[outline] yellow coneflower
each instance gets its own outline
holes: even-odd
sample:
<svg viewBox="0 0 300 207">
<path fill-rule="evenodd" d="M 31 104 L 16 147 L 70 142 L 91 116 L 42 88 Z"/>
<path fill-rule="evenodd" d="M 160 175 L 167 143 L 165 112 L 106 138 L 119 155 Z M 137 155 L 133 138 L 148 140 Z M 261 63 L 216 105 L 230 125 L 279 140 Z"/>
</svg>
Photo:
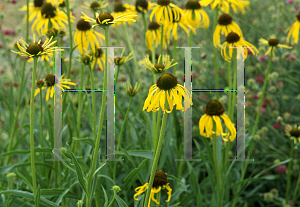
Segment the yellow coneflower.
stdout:
<svg viewBox="0 0 300 207">
<path fill-rule="evenodd" d="M 149 1 L 145 0 L 136 0 L 135 6 L 135 10 L 140 13 L 147 13 L 147 11 L 151 10 L 155 5 Z"/>
<path fill-rule="evenodd" d="M 86 9 L 91 10 L 95 12 L 98 10 L 102 9 L 107 7 L 108 5 L 105 1 L 101 0 L 97 1 L 95 1 L 91 3 L 85 2 L 84 1 L 84 5 L 82 7 Z"/>
<path fill-rule="evenodd" d="M 159 169 L 160 170 L 156 170 L 152 188 L 151 191 L 149 201 L 145 201 L 148 202 L 148 207 L 150 207 L 151 199 L 157 204 L 160 204 L 160 201 L 157 201 L 154 197 L 155 193 L 157 193 L 161 191 L 161 189 L 165 189 L 165 188 L 169 191 L 167 192 L 168 196 L 168 199 L 164 201 L 167 202 L 169 202 L 171 198 L 171 195 L 172 189 L 170 188 L 168 180 L 167 175 L 164 171 Z M 138 200 L 136 197 L 144 192 L 148 189 L 148 185 L 150 177 L 149 175 L 148 182 L 146 183 L 142 186 L 138 187 L 135 189 L 136 193 L 134 196 L 134 200 Z"/>
<path fill-rule="evenodd" d="M 150 22 L 148 26 L 148 31 L 146 33 L 146 45 L 149 50 L 153 51 L 153 42 L 155 42 L 155 48 L 157 47 L 161 40 L 161 31 L 160 26 L 157 22 L 153 21 L 154 22 Z M 166 48 L 167 46 L 166 40 L 164 36 L 163 41 L 163 47 Z M 165 26 L 164 31 L 166 31 L 167 27 L 166 28 Z"/>
<path fill-rule="evenodd" d="M 173 11 L 174 12 L 175 20 L 178 20 L 180 12 L 181 13 L 183 13 L 183 10 L 176 6 L 177 5 L 172 4 L 170 0 L 157 0 L 157 4 L 154 3 L 155 7 L 151 13 L 150 17 L 150 21 L 152 21 L 153 16 L 155 15 L 156 22 L 160 23 L 158 24 L 168 25 L 171 23 L 173 23 L 173 18 L 169 18 L 171 15 L 171 11 Z"/>
<path fill-rule="evenodd" d="M 121 2 L 117 2 L 116 4 L 115 2 L 113 13 L 110 14 L 113 16 L 119 16 L 127 14 L 132 14 L 136 15 L 136 20 L 139 21 L 139 19 L 137 15 L 137 11 L 135 10 L 135 6 L 126 3 L 124 4 Z M 112 26 L 117 26 L 121 24 L 121 23 L 126 24 L 126 21 L 122 21 L 124 22 L 118 22 Z M 132 22 L 128 22 L 129 26 Z"/>
<path fill-rule="evenodd" d="M 245 13 L 245 7 L 247 7 L 249 9 L 250 2 L 249 1 L 235 0 L 203 0 L 199 2 L 202 4 L 200 5 L 206 6 L 209 4 L 211 4 L 211 8 L 213 9 L 216 7 L 220 9 L 222 11 L 226 13 L 229 13 L 229 8 L 230 8 L 229 4 L 231 4 L 231 7 L 235 13 L 238 13 L 239 9 L 244 15 Z"/>
<path fill-rule="evenodd" d="M 170 62 L 170 56 L 168 55 L 163 55 L 161 59 L 161 55 L 160 54 L 157 62 L 154 66 L 152 63 L 152 59 L 150 62 L 150 58 L 148 54 L 143 60 L 143 63 L 144 67 L 145 67 L 153 72 L 157 73 L 161 73 L 170 68 L 178 64 L 177 62 L 175 63 L 173 63 L 174 59 L 173 58 Z M 159 60 L 163 59 L 162 60 L 162 61 Z M 162 63 L 159 63 L 160 62 Z"/>
<path fill-rule="evenodd" d="M 168 73 L 164 73 L 158 79 L 156 84 L 151 86 L 146 100 L 144 104 L 143 110 L 147 109 L 147 113 L 151 111 L 156 112 L 160 109 L 165 112 L 170 113 L 172 112 L 173 108 L 173 107 L 176 103 L 176 110 L 180 110 L 185 111 L 185 109 L 190 108 L 193 103 L 192 102 L 191 96 L 190 94 L 182 85 L 178 84 L 177 80 L 173 75 Z M 165 106 L 166 98 L 170 109 L 169 111 Z M 185 108 L 183 108 L 182 103 L 182 98 L 184 98 L 185 104 Z M 187 92 L 187 97 L 185 97 L 185 92 Z"/>
<path fill-rule="evenodd" d="M 39 87 L 39 88 L 35 90 L 35 92 L 34 96 L 36 96 L 40 91 L 45 89 L 48 88 L 47 91 L 46 97 L 46 101 L 48 101 L 50 97 L 53 98 L 54 92 L 55 79 L 55 75 L 51 74 L 49 74 L 44 78 L 43 82 L 46 83 L 46 86 L 43 86 L 41 81 L 38 81 L 37 83 Z M 68 79 L 63 79 L 64 75 L 64 73 L 61 78 L 61 80 L 62 78 L 60 87 L 63 91 L 65 87 L 66 88 L 69 89 L 71 88 L 67 85 L 75 85 L 77 84 L 70 81 L 72 80 Z"/>
<path fill-rule="evenodd" d="M 92 63 L 93 59 L 93 55 L 91 51 L 90 52 L 86 52 L 86 49 L 85 51 L 82 55 L 81 53 L 81 57 L 77 59 L 77 60 L 85 65 L 90 65 L 88 64 Z"/>
<path fill-rule="evenodd" d="M 54 0 L 54 5 L 57 5 L 59 8 L 66 9 L 66 5 L 65 0 L 56 0 L 55 2 Z M 69 5 L 70 9 L 73 8 L 75 1 L 76 0 L 69 0 Z"/>
<path fill-rule="evenodd" d="M 234 32 L 238 34 L 238 35 L 242 37 L 243 35 L 241 30 L 239 26 L 233 21 L 231 16 L 227 14 L 223 14 L 219 17 L 218 22 L 218 24 L 215 29 L 213 36 L 213 40 L 214 44 L 215 47 L 220 46 L 220 34 L 225 34 L 226 37 L 229 33 L 230 32 Z"/>
<path fill-rule="evenodd" d="M 131 84 L 127 81 L 128 82 L 124 83 L 124 86 L 126 90 L 126 93 L 131 97 L 135 96 L 137 93 L 140 87 L 141 86 L 137 83 L 136 83 L 134 88 L 132 88 Z"/>
<path fill-rule="evenodd" d="M 270 47 L 265 54 L 265 55 L 269 54 L 273 46 L 274 47 L 278 47 L 282 48 L 293 49 L 291 48 L 293 47 L 282 44 L 279 44 L 279 41 L 277 39 L 273 38 L 269 39 L 269 41 L 266 40 L 262 38 L 260 38 L 259 41 L 266 45 L 268 45 Z M 272 54 L 274 54 L 274 51 L 276 50 L 273 50 Z"/>
<path fill-rule="evenodd" d="M 41 11 L 42 6 L 44 2 L 44 0 L 34 0 L 33 4 L 31 1 L 29 4 L 29 22 L 31 22 Z M 27 11 L 27 5 L 25 5 L 18 10 L 20 11 Z M 27 18 L 27 16 L 26 14 L 23 20 L 25 22 Z"/>
<path fill-rule="evenodd" d="M 184 11 L 185 14 L 188 21 L 192 21 L 195 22 L 197 27 L 204 27 L 206 30 L 209 26 L 209 19 L 207 14 L 202 8 L 200 2 L 199 2 L 196 0 L 190 0 L 186 5 Z"/>
<path fill-rule="evenodd" d="M 130 13 L 127 13 L 120 16 L 117 16 L 115 17 L 110 14 L 106 12 L 103 12 L 99 14 L 96 12 L 95 14 L 97 18 L 98 19 L 94 19 L 89 17 L 84 13 L 83 12 L 81 13 L 85 16 L 81 16 L 81 18 L 88 22 L 93 23 L 92 28 L 96 26 L 104 27 L 113 24 L 124 22 L 134 22 L 137 20 L 133 19 L 138 15 L 134 15 Z"/>
<path fill-rule="evenodd" d="M 295 18 L 296 22 L 291 25 L 285 32 L 289 31 L 287 38 L 287 43 L 289 43 L 289 40 L 292 35 L 295 44 L 299 43 L 298 42 L 299 35 L 300 25 L 300 11 L 299 11 Z"/>
<path fill-rule="evenodd" d="M 294 140 L 294 144 L 296 144 L 298 138 L 299 143 L 300 141 L 300 126 L 297 127 L 297 126 L 295 123 L 293 127 L 292 126 L 288 124 L 285 128 L 285 132 L 287 136 L 289 136 L 291 140 Z"/>
<path fill-rule="evenodd" d="M 63 51 L 60 49 L 56 49 L 56 47 L 50 47 L 56 43 L 56 41 L 51 42 L 52 38 L 52 36 L 50 39 L 46 39 L 46 40 L 43 44 L 43 45 L 40 44 L 41 40 L 37 43 L 35 41 L 35 33 L 33 36 L 33 44 L 32 42 L 29 46 L 25 41 L 24 42 L 21 38 L 20 42 L 20 44 L 18 40 L 17 45 L 18 47 L 21 52 L 17 52 L 10 50 L 13 52 L 21 56 L 30 57 L 34 57 L 47 56 L 47 55 L 52 57 L 54 51 L 56 50 Z"/>
<path fill-rule="evenodd" d="M 229 141 L 228 136 L 231 142 L 232 141 L 236 138 L 236 130 L 233 123 L 231 121 L 229 117 L 225 114 L 224 113 L 224 108 L 222 104 L 219 101 L 215 100 L 211 100 L 205 107 L 204 112 L 205 110 L 205 114 L 201 117 L 199 121 L 199 125 L 200 135 L 213 139 L 212 133 L 213 134 L 217 133 L 215 134 L 218 136 L 221 134 L 223 140 L 225 141 Z M 230 133 L 223 133 L 223 130 L 220 118 L 222 118 L 227 128 Z M 211 130 L 213 130 L 213 120 L 216 124 L 216 132 Z M 205 130 L 206 132 L 203 131 Z"/>
<path fill-rule="evenodd" d="M 177 40 L 177 29 L 179 25 L 189 36 L 189 32 L 187 28 L 188 28 L 195 34 L 196 34 L 195 27 L 195 25 L 193 21 L 188 21 L 187 16 L 182 16 L 184 15 L 179 14 L 179 19 L 175 20 L 175 17 L 173 12 L 172 11 L 173 19 L 173 23 L 168 25 L 164 25 L 166 26 L 166 39 L 169 40 L 171 31 L 172 29 L 172 33 L 174 40 Z"/>
<path fill-rule="evenodd" d="M 94 69 L 96 62 L 97 62 L 101 71 L 103 71 L 103 66 L 105 63 L 105 56 L 102 49 L 100 48 L 96 48 L 96 52 L 95 50 L 92 66 L 92 69 Z M 101 62 L 102 60 L 102 64 Z"/>
<path fill-rule="evenodd" d="M 78 49 L 81 54 L 83 54 L 83 49 L 87 50 L 89 46 L 90 45 L 91 45 L 92 51 L 95 52 L 95 48 L 100 46 L 101 45 L 99 44 L 103 44 L 103 40 L 105 39 L 104 35 L 101 34 L 92 29 L 90 23 L 85 21 L 82 19 L 80 20 L 79 20 L 76 26 L 77 28 L 74 35 L 74 43 L 79 46 L 75 49 Z"/>
<path fill-rule="evenodd" d="M 64 12 L 55 7 L 54 2 L 54 0 L 46 0 L 42 6 L 41 11 L 42 12 L 39 12 L 31 28 L 33 32 L 35 28 L 39 35 L 45 34 L 47 32 L 49 23 L 50 24 L 52 24 L 52 27 L 57 29 L 64 28 L 65 28 L 65 24 L 67 24 L 68 23 L 67 16 Z M 71 23 L 75 17 L 71 15 Z"/>
<path fill-rule="evenodd" d="M 116 57 L 114 60 L 115 65 L 120 66 L 125 63 L 132 59 L 133 59 L 132 54 L 133 54 L 133 50 L 128 56 L 123 56 L 125 50 L 125 46 L 123 49 L 120 57 Z"/>
<path fill-rule="evenodd" d="M 232 57 L 233 49 L 232 47 L 251 47 L 249 48 L 248 49 L 255 55 L 257 55 L 259 53 L 255 46 L 254 46 L 250 43 L 244 40 L 243 41 L 243 37 L 234 32 L 230 32 L 226 37 L 226 40 L 221 47 L 221 54 L 224 59 L 229 62 L 231 62 L 230 61 Z M 248 58 L 247 57 L 247 48 L 246 48 L 244 50 L 244 59 Z M 226 48 L 228 47 L 229 49 L 229 58 L 226 52 Z M 255 53 L 254 51 L 255 49 Z"/>
</svg>

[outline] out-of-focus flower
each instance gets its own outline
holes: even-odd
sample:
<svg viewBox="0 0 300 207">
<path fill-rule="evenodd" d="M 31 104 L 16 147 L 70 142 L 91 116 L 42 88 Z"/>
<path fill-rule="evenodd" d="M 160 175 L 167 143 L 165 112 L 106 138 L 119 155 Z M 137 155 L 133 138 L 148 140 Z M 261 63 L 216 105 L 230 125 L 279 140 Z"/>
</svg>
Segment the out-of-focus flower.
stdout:
<svg viewBox="0 0 300 207">
<path fill-rule="evenodd" d="M 199 2 L 202 4 L 200 5 L 206 6 L 209 4 L 211 4 L 211 9 L 213 9 L 216 7 L 220 9 L 222 11 L 226 13 L 229 13 L 229 4 L 231 4 L 231 7 L 235 13 L 238 13 L 240 10 L 244 15 L 245 13 L 245 7 L 248 8 L 249 8 L 250 3 L 249 1 L 237 0 L 203 0 Z"/>
<path fill-rule="evenodd" d="M 168 25 L 171 23 L 173 23 L 173 19 L 178 20 L 179 18 L 180 13 L 183 13 L 183 10 L 178 7 L 169 0 L 157 0 L 157 4 L 154 3 L 155 7 L 151 13 L 150 17 L 150 21 L 152 21 L 153 17 L 154 16 L 155 16 L 156 22 L 160 24 L 167 25 Z M 171 12 L 175 12 L 174 13 L 175 18 L 170 18 L 171 14 Z"/>
<path fill-rule="evenodd" d="M 300 143 L 300 126 L 297 127 L 296 123 L 292 128 L 292 126 L 288 124 L 285 128 L 285 134 L 290 137 L 291 140 L 294 140 L 295 145 L 297 141 L 297 138 Z"/>
<path fill-rule="evenodd" d="M 155 43 L 155 48 L 156 48 L 161 40 L 161 31 L 160 26 L 157 22 L 153 21 L 154 22 L 150 22 L 148 26 L 148 31 L 146 33 L 146 44 L 148 49 L 152 51 L 153 51 L 153 43 Z M 163 47 L 165 48 L 167 47 L 166 40 L 166 39 L 163 35 Z M 166 27 L 165 26 L 164 31 L 166 31 Z"/>
<path fill-rule="evenodd" d="M 119 16 L 123 15 L 130 14 L 136 15 L 135 19 L 139 21 L 139 19 L 137 15 L 137 11 L 135 10 L 135 6 L 125 3 L 124 5 L 121 1 L 115 3 L 113 11 L 115 12 L 111 13 L 112 16 Z M 120 23 L 125 24 L 126 24 L 126 21 L 121 21 L 123 22 L 118 22 L 115 24 L 112 25 L 115 26 L 122 24 Z M 132 22 L 128 22 L 129 26 Z"/>
<path fill-rule="evenodd" d="M 259 76 L 255 78 L 255 82 L 258 83 L 264 83 L 264 80 L 262 76 Z"/>
<path fill-rule="evenodd" d="M 144 67 L 145 67 L 155 73 L 161 73 L 174 66 L 178 64 L 177 62 L 175 63 L 172 62 L 174 61 L 173 58 L 170 62 L 170 56 L 168 55 L 163 55 L 162 57 L 160 54 L 157 62 L 154 66 L 150 60 L 149 56 L 146 56 L 143 60 Z"/>
<path fill-rule="evenodd" d="M 287 168 L 285 165 L 279 165 L 281 166 L 277 166 L 275 169 L 275 171 L 279 173 L 283 173 L 286 172 Z"/>
<path fill-rule="evenodd" d="M 140 87 L 141 86 L 137 83 L 136 83 L 134 88 L 133 89 L 131 85 L 128 81 L 124 84 L 126 91 L 126 92 L 129 96 L 134 97 L 137 93 Z"/>
<path fill-rule="evenodd" d="M 269 41 L 266 40 L 262 38 L 259 39 L 259 40 L 261 43 L 269 46 L 269 48 L 265 54 L 266 55 L 270 53 L 272 48 L 274 47 L 278 47 L 283 48 L 292 49 L 292 47 L 290 46 L 285 45 L 281 44 L 279 44 L 279 41 L 277 39 L 273 38 L 269 39 Z M 274 48 L 272 53 L 273 53 L 274 56 Z"/>
<path fill-rule="evenodd" d="M 96 52 L 95 50 L 92 66 L 92 69 L 94 69 L 96 62 L 98 63 L 99 67 L 100 70 L 103 71 L 103 66 L 105 63 L 105 56 L 102 49 L 100 48 L 96 48 Z"/>
<path fill-rule="evenodd" d="M 276 129 L 281 129 L 281 125 L 276 123 L 274 125 L 273 123 L 273 128 Z"/>
<path fill-rule="evenodd" d="M 151 10 L 155 5 L 149 1 L 145 0 L 136 0 L 135 7 L 136 11 L 140 13 L 147 13 L 147 11 Z"/>
<path fill-rule="evenodd" d="M 106 8 L 108 5 L 105 1 L 101 0 L 97 1 L 95 1 L 91 3 L 85 2 L 84 1 L 84 5 L 82 7 L 86 9 L 91 10 L 95 12 L 98 10 Z"/>
<path fill-rule="evenodd" d="M 204 27 L 206 30 L 209 26 L 209 19 L 207 13 L 203 10 L 199 1 L 195 0 L 190 0 L 185 6 L 184 12 L 187 20 L 189 22 L 195 23 L 195 26 L 200 27 Z"/>
<path fill-rule="evenodd" d="M 127 56 L 123 56 L 125 50 L 125 46 L 123 49 L 120 57 L 116 57 L 114 60 L 115 65 L 120 66 L 132 59 L 133 57 L 132 58 L 133 51 Z"/>
</svg>

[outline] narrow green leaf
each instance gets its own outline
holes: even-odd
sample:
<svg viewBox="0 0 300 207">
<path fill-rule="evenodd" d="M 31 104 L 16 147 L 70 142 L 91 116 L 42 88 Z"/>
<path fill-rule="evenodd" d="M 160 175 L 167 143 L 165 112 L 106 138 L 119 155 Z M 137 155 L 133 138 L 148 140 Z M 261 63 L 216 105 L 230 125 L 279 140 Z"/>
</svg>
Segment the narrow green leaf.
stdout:
<svg viewBox="0 0 300 207">
<path fill-rule="evenodd" d="M 39 207 L 40 199 L 40 193 L 41 191 L 40 186 L 38 183 L 37 195 L 36 193 L 35 203 L 36 207 Z"/>
<path fill-rule="evenodd" d="M 71 138 L 76 141 L 79 141 L 90 144 L 93 148 L 95 147 L 94 140 L 89 137 L 84 138 L 80 138 L 75 137 Z"/>
<path fill-rule="evenodd" d="M 148 150 L 138 150 L 136 151 L 127 151 L 127 153 L 131 156 L 140 157 L 152 160 L 153 158 L 153 152 Z M 124 151 L 119 151 L 121 152 L 117 152 L 114 154 L 125 155 Z"/>
<path fill-rule="evenodd" d="M 104 207 L 107 207 L 108 203 L 108 197 L 106 192 L 102 185 L 101 185 L 104 195 L 105 200 Z"/>
<path fill-rule="evenodd" d="M 72 161 L 63 154 L 65 153 L 63 153 L 59 150 L 57 149 L 55 149 L 52 151 L 55 156 L 67 167 L 74 172 L 76 172 L 76 171 L 73 165 L 66 161 L 64 160 L 68 160 Z"/>
<path fill-rule="evenodd" d="M 68 191 L 75 185 L 78 184 L 78 181 L 77 181 L 73 183 L 69 188 L 62 192 L 58 199 L 57 199 L 55 203 L 58 205 L 61 203 L 63 197 L 68 194 L 72 195 L 74 194 Z M 79 199 L 77 195 L 75 194 L 74 193 L 75 197 L 72 197 L 78 200 Z M 71 196 L 67 196 L 67 197 L 72 198 Z M 50 190 L 52 190 L 51 188 Z"/>
<path fill-rule="evenodd" d="M 97 168 L 93 175 L 93 177 L 97 174 L 100 169 L 101 171 L 101 168 L 105 166 L 106 162 L 105 162 L 100 166 L 98 167 L 100 168 Z"/>
<path fill-rule="evenodd" d="M 120 207 L 128 207 L 128 206 L 114 191 L 115 198 L 119 206 Z"/>
<path fill-rule="evenodd" d="M 32 164 L 29 162 L 25 162 L 27 163 L 19 163 L 7 166 L 0 167 L 0 174 L 4 174 L 8 172 L 13 170 L 14 168 L 23 167 L 29 166 Z M 56 170 L 56 169 L 52 167 L 54 166 L 44 163 L 46 162 L 37 162 L 34 164 L 38 165 L 48 167 L 54 170 Z"/>
<path fill-rule="evenodd" d="M 193 168 L 192 167 L 190 177 L 190 181 L 192 185 L 194 190 L 195 196 L 197 196 L 199 191 L 199 186 L 195 173 Z"/>
<path fill-rule="evenodd" d="M 5 157 L 11 155 L 27 154 L 31 153 L 30 152 L 30 150 L 13 150 L 15 151 L 11 151 L 0 155 L 0 158 Z M 33 150 L 35 151 L 33 152 L 38 153 L 36 152 L 41 153 L 39 152 L 44 153 L 51 153 L 52 151 L 52 149 L 50 148 L 40 148 L 38 147 Z"/>
<path fill-rule="evenodd" d="M 27 184 L 29 188 L 33 191 L 33 187 L 31 183 L 28 181 L 26 177 L 17 170 L 16 171 L 16 175 L 21 178 L 21 180 Z"/>
</svg>

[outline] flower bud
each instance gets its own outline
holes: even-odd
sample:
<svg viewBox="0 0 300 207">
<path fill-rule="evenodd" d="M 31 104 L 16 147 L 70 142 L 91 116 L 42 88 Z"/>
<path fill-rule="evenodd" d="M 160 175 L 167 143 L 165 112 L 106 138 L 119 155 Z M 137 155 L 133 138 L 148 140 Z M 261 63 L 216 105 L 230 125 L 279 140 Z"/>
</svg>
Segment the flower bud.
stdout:
<svg viewBox="0 0 300 207">
<path fill-rule="evenodd" d="M 278 110 L 274 110 L 272 113 L 274 117 L 277 117 L 279 115 L 279 111 Z"/>
<path fill-rule="evenodd" d="M 277 164 L 281 162 L 279 159 L 275 159 L 274 162 L 274 164 Z"/>
<path fill-rule="evenodd" d="M 274 197 L 278 197 L 279 194 L 277 189 L 275 188 L 274 188 L 270 190 L 270 193 L 272 193 Z"/>
<path fill-rule="evenodd" d="M 269 193 L 264 193 L 264 200 L 268 202 L 274 201 L 273 200 L 273 196 L 274 198 L 273 194 L 268 192 Z"/>
<path fill-rule="evenodd" d="M 114 192 L 118 193 L 121 189 L 119 186 L 116 185 L 115 184 L 112 188 Z"/>
<path fill-rule="evenodd" d="M 256 134 L 256 136 L 255 134 L 253 138 L 255 141 L 259 141 L 261 139 L 260 135 Z"/>
<path fill-rule="evenodd" d="M 16 174 L 12 172 L 13 173 L 8 173 L 6 177 L 9 178 L 13 178 L 17 175 Z"/>
</svg>

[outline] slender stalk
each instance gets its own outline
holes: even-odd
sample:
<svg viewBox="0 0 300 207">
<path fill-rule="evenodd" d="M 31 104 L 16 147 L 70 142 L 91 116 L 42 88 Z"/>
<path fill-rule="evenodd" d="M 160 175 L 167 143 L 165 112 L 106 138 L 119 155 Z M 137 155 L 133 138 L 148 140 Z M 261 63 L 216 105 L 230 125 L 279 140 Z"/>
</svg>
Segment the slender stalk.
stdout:
<svg viewBox="0 0 300 207">
<path fill-rule="evenodd" d="M 153 184 L 154 179 L 157 166 L 160 155 L 161 150 L 164 136 L 165 132 L 166 125 L 167 119 L 167 113 L 164 113 L 162 123 L 159 140 L 158 143 L 155 153 L 154 159 L 152 165 L 150 177 L 149 183 L 148 187 L 144 204 L 144 207 L 147 207 L 148 205 L 150 194 Z"/>
<path fill-rule="evenodd" d="M 263 90 L 261 95 L 259 103 L 258 112 L 256 117 L 255 124 L 252 135 L 253 136 L 255 135 L 259 118 L 260 114 L 260 110 L 262 103 L 263 98 L 265 91 L 268 78 L 268 75 L 270 70 L 273 53 L 273 48 L 274 50 L 273 46 L 271 49 L 268 66 L 266 76 L 264 82 Z M 251 155 L 253 148 L 253 139 L 251 139 L 249 145 L 249 149 L 247 157 L 247 159 L 249 159 Z M 245 166 L 243 169 L 243 172 L 240 180 L 243 180 L 246 172 L 249 161 L 246 161 Z M 236 193 L 240 193 L 239 192 L 241 188 L 241 183 L 240 183 L 236 192 Z M 237 196 L 233 201 L 232 207 L 233 205 L 234 207 L 237 200 Z"/>
<path fill-rule="evenodd" d="M 232 89 L 237 89 L 237 85 L 236 87 L 237 81 L 237 61 L 236 57 L 237 55 L 237 51 L 235 48 L 233 51 L 233 70 L 234 74 L 233 81 Z M 230 113 L 229 115 L 232 120 L 233 116 L 233 115 L 236 108 L 236 101 L 237 93 L 235 92 L 231 92 L 233 93 L 232 97 L 232 101 L 230 106 L 231 110 L 230 108 Z"/>
<path fill-rule="evenodd" d="M 293 204 L 296 199 L 297 194 L 300 180 L 300 172 L 299 174 L 296 182 L 296 186 L 293 194 L 292 201 Z"/>
<path fill-rule="evenodd" d="M 115 82 L 115 88 L 117 88 L 117 83 L 118 77 L 120 70 L 120 65 L 117 65 L 117 72 Z"/>
<path fill-rule="evenodd" d="M 73 46 L 72 35 L 72 31 L 71 18 L 70 13 L 69 0 L 65 0 L 67 12 L 68 21 L 69 35 L 70 47 L 69 45 L 70 49 L 69 60 L 69 64 L 67 74 L 68 79 L 70 76 L 70 72 L 72 63 L 71 59 L 72 61 L 72 54 Z"/>
<path fill-rule="evenodd" d="M 156 112 L 158 113 L 157 116 L 156 129 L 155 133 L 156 131 L 155 138 L 155 144 L 154 149 L 156 149 L 158 140 L 159 138 L 159 129 L 161 122 L 161 111 Z"/>
<path fill-rule="evenodd" d="M 90 195 L 91 191 L 91 187 L 93 178 L 94 171 L 95 171 L 98 154 L 100 144 L 100 140 L 102 131 L 104 117 L 106 105 L 106 95 L 107 95 L 105 91 L 103 91 L 102 96 L 102 103 L 100 115 L 100 119 L 98 127 L 98 132 L 97 136 L 95 140 L 95 146 L 92 163 L 90 173 L 88 178 L 87 187 L 86 204 L 87 207 L 90 207 L 91 203 L 90 202 L 90 197 L 92 197 L 92 195 Z M 104 81 L 103 90 L 107 90 L 107 69 L 108 59 L 107 48 L 105 48 L 105 60 L 104 77 Z M 109 28 L 107 27 L 104 28 L 105 34 L 105 46 L 108 47 L 109 43 Z"/>
<path fill-rule="evenodd" d="M 40 91 L 40 125 L 41 141 L 41 145 L 42 149 L 44 147 L 43 132 L 43 102 L 42 95 L 42 91 Z"/>
<path fill-rule="evenodd" d="M 94 139 L 96 136 L 96 106 L 95 93 L 91 93 L 92 95 L 92 104 L 93 120 L 93 129 Z M 95 89 L 94 83 L 94 79 L 93 72 L 91 66 L 91 64 L 89 64 L 89 70 L 90 74 L 91 82 L 92 89 Z"/>
<path fill-rule="evenodd" d="M 145 17 L 145 13 L 142 12 L 142 16 L 144 27 L 144 34 L 146 34 L 147 30 L 147 21 Z"/>
<path fill-rule="evenodd" d="M 285 200 L 287 204 L 289 199 L 289 195 L 291 180 L 291 167 L 293 159 L 294 150 L 294 145 L 295 147 L 294 140 L 292 140 L 292 147 L 290 151 L 290 158 L 292 158 L 292 159 L 289 163 L 288 165 L 288 169 L 287 184 L 286 191 Z M 298 180 L 297 182 L 299 182 Z"/>
<path fill-rule="evenodd" d="M 155 139 L 156 133 L 156 129 L 157 131 L 156 124 L 156 113 L 152 113 L 152 139 L 153 141 L 152 146 L 153 152 L 154 152 L 156 145 L 156 137 Z M 155 50 L 156 50 L 155 46 L 155 42 L 153 40 L 153 44 L 152 59 L 152 64 L 155 65 Z M 152 72 L 152 84 L 155 84 L 156 82 L 156 76 L 154 72 Z"/>
<path fill-rule="evenodd" d="M 232 89 L 232 85 L 231 70 L 231 62 L 226 63 L 228 64 L 227 70 L 228 74 L 228 85 L 230 91 Z M 228 107 L 228 113 L 230 120 L 232 120 L 231 113 L 231 99 L 232 93 L 235 93 L 233 92 L 228 92 L 228 102 L 229 100 Z"/>
<path fill-rule="evenodd" d="M 161 192 L 160 190 L 157 194 L 157 201 L 160 203 L 155 205 L 157 206 L 155 207 L 160 207 L 161 193 Z"/>
<path fill-rule="evenodd" d="M 113 198 L 108 206 L 109 207 L 113 204 L 115 197 L 115 195 L 113 195 Z"/>
<path fill-rule="evenodd" d="M 163 48 L 163 44 L 164 30 L 164 26 L 162 23 L 161 28 L 161 39 L 160 50 L 161 60 L 162 62 Z"/>
<path fill-rule="evenodd" d="M 189 35 L 188 46 L 191 47 L 192 46 L 193 34 L 191 30 L 190 29 Z"/>
<path fill-rule="evenodd" d="M 34 101 L 35 83 L 36 76 L 37 62 L 38 61 L 37 57 L 34 57 L 34 64 L 32 74 L 31 96 L 30 107 L 30 150 L 31 166 L 32 182 L 34 198 L 35 200 L 36 196 L 37 189 L 36 185 L 36 175 L 35 164 L 35 160 L 34 155 L 35 157 L 34 150 Z"/>
<path fill-rule="evenodd" d="M 117 152 L 119 152 L 121 144 L 121 140 L 122 134 L 125 124 L 127 120 L 128 113 L 131 106 L 132 100 L 133 97 L 130 97 L 130 100 L 129 105 L 126 112 L 123 123 L 122 124 L 122 125 L 119 136 L 118 141 Z M 113 179 L 115 182 L 116 170 L 116 163 L 118 162 L 114 162 L 114 170 Z"/>
<path fill-rule="evenodd" d="M 217 60 L 217 51 L 216 47 L 213 46 L 214 58 L 215 75 L 215 89 L 219 89 L 219 68 Z M 217 24 L 218 14 L 218 9 L 216 6 L 215 10 L 214 19 L 214 24 L 213 28 L 214 30 Z M 219 93 L 216 94 L 218 100 L 219 97 Z"/>
<path fill-rule="evenodd" d="M 176 64 L 177 60 L 177 47 L 176 49 L 177 45 L 177 40 L 173 39 L 173 46 L 174 46 L 173 50 L 174 54 L 173 55 L 174 61 Z M 173 65 L 173 74 L 176 75 L 177 65 L 177 63 L 174 67 Z"/>
</svg>

